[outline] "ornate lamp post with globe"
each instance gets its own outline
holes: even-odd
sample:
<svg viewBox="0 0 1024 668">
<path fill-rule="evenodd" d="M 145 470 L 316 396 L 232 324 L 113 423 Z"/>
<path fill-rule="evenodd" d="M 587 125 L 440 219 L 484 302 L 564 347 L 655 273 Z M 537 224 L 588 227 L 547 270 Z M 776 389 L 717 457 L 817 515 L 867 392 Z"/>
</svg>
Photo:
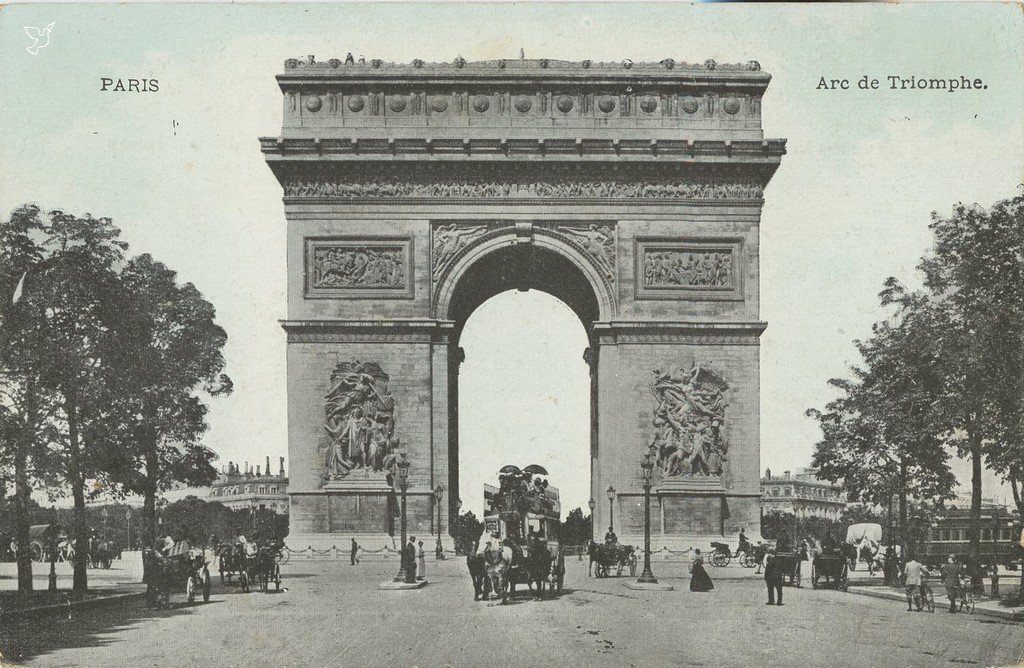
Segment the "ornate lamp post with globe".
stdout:
<svg viewBox="0 0 1024 668">
<path fill-rule="evenodd" d="M 435 490 L 435 502 L 437 506 L 437 540 L 435 554 L 437 560 L 443 560 L 444 558 L 441 539 L 441 512 L 443 495 L 445 487 L 441 484 L 438 484 Z"/>
<path fill-rule="evenodd" d="M 394 581 L 404 583 L 415 583 L 415 574 L 407 572 L 405 554 L 407 539 L 407 505 L 408 473 L 410 465 L 405 448 L 403 448 L 398 450 L 398 458 L 396 462 L 396 480 L 400 493 L 400 524 L 401 536 L 400 569 Z"/>
<path fill-rule="evenodd" d="M 609 501 L 609 530 L 614 533 L 614 508 L 613 506 L 616 495 L 616 491 L 613 486 L 609 486 L 607 493 L 607 497 Z"/>
<path fill-rule="evenodd" d="M 654 473 L 655 465 L 652 452 L 647 452 L 640 463 L 643 476 L 644 500 L 644 566 L 642 574 L 635 582 L 627 581 L 623 584 L 628 588 L 633 589 L 669 591 L 674 589 L 672 585 L 659 583 L 653 574 L 651 567 L 650 527 L 651 523 L 650 514 L 650 495 Z"/>
<path fill-rule="evenodd" d="M 653 575 L 651 568 L 650 553 L 650 494 L 652 483 L 652 477 L 654 465 L 651 454 L 647 452 L 644 456 L 641 466 L 643 474 L 644 500 L 644 523 L 645 528 L 644 543 L 644 566 L 642 574 L 638 579 L 638 583 L 645 583 L 656 584 L 657 580 Z"/>
<path fill-rule="evenodd" d="M 588 506 L 590 510 L 591 532 L 592 535 L 591 540 L 594 540 L 596 536 L 596 528 L 594 520 L 594 512 L 596 508 L 596 502 L 592 496 L 588 501 Z"/>
</svg>

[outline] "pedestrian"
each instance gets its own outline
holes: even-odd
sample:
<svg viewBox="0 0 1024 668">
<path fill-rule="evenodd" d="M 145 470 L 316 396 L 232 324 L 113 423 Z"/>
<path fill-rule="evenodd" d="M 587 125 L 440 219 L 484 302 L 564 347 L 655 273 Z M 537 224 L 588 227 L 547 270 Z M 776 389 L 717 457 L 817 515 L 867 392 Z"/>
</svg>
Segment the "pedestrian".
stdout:
<svg viewBox="0 0 1024 668">
<path fill-rule="evenodd" d="M 407 583 L 414 583 L 416 579 L 416 549 L 415 544 L 416 540 L 415 536 L 409 536 L 407 545 L 403 548 L 402 559 L 404 560 Z"/>
<path fill-rule="evenodd" d="M 909 554 L 909 558 L 904 567 L 904 577 L 908 607 L 908 611 L 913 611 L 912 602 L 916 601 L 916 611 L 922 611 L 925 596 L 924 585 L 924 578 L 929 574 L 922 564 L 916 561 L 913 554 Z"/>
<path fill-rule="evenodd" d="M 691 574 L 690 587 L 690 591 L 699 592 L 707 592 L 713 590 L 714 586 L 712 581 L 704 566 L 704 560 L 699 549 L 695 549 L 695 555 L 692 559 L 690 569 Z"/>
<path fill-rule="evenodd" d="M 351 540 L 350 565 L 354 566 L 359 563 L 359 547 L 355 539 L 353 537 Z"/>
<path fill-rule="evenodd" d="M 416 554 L 417 562 L 417 579 L 421 580 L 425 579 L 425 553 L 422 541 L 418 541 Z"/>
<path fill-rule="evenodd" d="M 950 603 L 949 612 L 954 614 L 957 611 L 955 606 L 961 585 L 960 581 L 962 569 L 955 556 L 950 554 L 945 565 L 941 568 L 941 573 L 947 597 Z"/>
<path fill-rule="evenodd" d="M 774 550 L 769 550 L 766 559 L 764 571 L 764 577 L 768 591 L 768 600 L 767 605 L 773 605 L 782 606 L 784 576 L 779 562 Z"/>
</svg>

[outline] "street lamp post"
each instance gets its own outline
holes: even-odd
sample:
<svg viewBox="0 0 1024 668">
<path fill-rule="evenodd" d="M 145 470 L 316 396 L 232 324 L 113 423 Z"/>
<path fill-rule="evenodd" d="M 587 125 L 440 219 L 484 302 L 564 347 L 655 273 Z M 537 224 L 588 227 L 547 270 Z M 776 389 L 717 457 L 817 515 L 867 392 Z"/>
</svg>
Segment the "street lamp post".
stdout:
<svg viewBox="0 0 1024 668">
<path fill-rule="evenodd" d="M 394 581 L 408 583 L 415 583 L 415 572 L 410 572 L 407 568 L 405 555 L 407 538 L 406 494 L 408 487 L 408 472 L 410 465 L 405 448 L 398 450 L 399 458 L 396 465 L 397 471 L 397 481 L 400 492 L 400 512 L 401 546 L 400 570 Z"/>
<path fill-rule="evenodd" d="M 656 584 L 657 580 L 653 575 L 651 568 L 650 551 L 650 494 L 652 483 L 652 476 L 654 464 L 650 452 L 644 455 L 641 465 L 643 476 L 643 484 L 645 496 L 645 509 L 644 568 L 642 573 L 638 580 L 639 583 L 645 583 Z"/>
<path fill-rule="evenodd" d="M 609 486 L 607 493 L 607 497 L 609 501 L 609 530 L 614 533 L 614 515 L 613 504 L 616 494 L 616 492 L 613 486 Z"/>
<path fill-rule="evenodd" d="M 436 560 L 443 560 L 444 558 L 441 539 L 441 512 L 444 486 L 439 483 L 435 491 L 435 498 L 437 506 L 437 533 L 436 556 Z"/>
</svg>

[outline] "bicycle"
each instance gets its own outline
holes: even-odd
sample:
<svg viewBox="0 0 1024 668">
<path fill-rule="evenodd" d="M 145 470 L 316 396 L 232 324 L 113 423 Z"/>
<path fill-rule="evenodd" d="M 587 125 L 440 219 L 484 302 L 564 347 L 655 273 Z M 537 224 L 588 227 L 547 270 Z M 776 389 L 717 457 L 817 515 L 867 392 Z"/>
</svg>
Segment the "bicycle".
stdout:
<svg viewBox="0 0 1024 668">
<path fill-rule="evenodd" d="M 918 611 L 925 610 L 933 614 L 935 610 L 934 594 L 931 588 L 923 578 L 921 585 L 914 587 L 910 595 L 912 604 Z"/>
<path fill-rule="evenodd" d="M 957 602 L 958 610 L 962 611 L 966 610 L 969 614 L 974 614 L 976 603 L 976 597 L 972 586 L 968 583 L 961 583 L 957 597 Z"/>
</svg>

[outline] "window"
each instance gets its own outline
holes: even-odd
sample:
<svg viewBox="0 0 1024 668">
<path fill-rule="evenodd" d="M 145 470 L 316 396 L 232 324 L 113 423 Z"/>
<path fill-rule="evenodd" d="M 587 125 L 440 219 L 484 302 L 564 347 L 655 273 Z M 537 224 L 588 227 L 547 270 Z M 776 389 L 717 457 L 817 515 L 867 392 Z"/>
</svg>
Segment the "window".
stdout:
<svg viewBox="0 0 1024 668">
<path fill-rule="evenodd" d="M 980 540 L 985 541 L 992 541 L 992 533 L 991 529 L 981 529 L 981 536 Z"/>
</svg>

